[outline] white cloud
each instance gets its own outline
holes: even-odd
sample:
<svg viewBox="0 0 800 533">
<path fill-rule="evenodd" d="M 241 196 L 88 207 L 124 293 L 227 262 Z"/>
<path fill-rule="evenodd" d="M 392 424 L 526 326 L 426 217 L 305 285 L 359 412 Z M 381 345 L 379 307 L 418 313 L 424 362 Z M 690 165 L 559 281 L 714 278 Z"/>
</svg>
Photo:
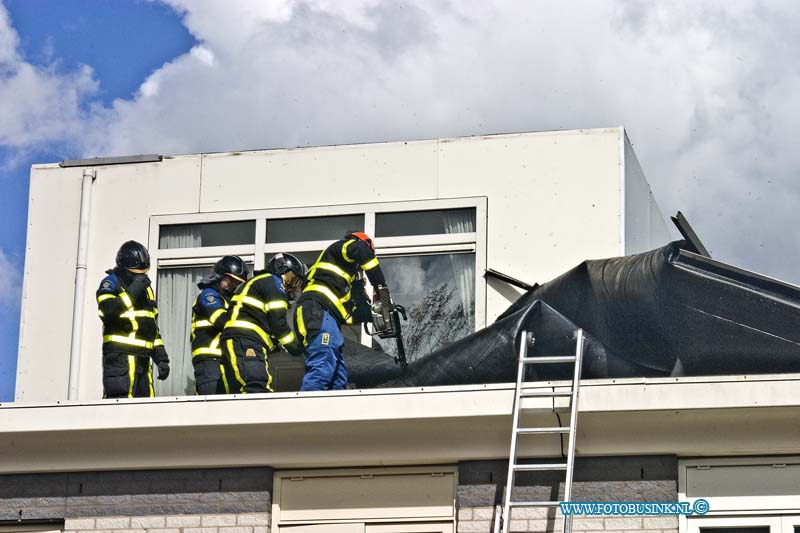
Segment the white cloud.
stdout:
<svg viewBox="0 0 800 533">
<path fill-rule="evenodd" d="M 12 26 L 6 9 L 0 3 L 0 118 L 0 145 L 25 150 L 51 142 L 60 142 L 70 138 L 80 129 L 86 115 L 81 111 L 81 104 L 96 92 L 97 86 L 91 67 L 83 66 L 74 71 L 64 73 L 58 72 L 56 64 L 45 68 L 32 65 L 24 60 L 18 51 L 19 39 Z"/>
<path fill-rule="evenodd" d="M 17 264 L 0 248 L 0 309 L 5 309 L 6 314 L 10 310 L 18 312 L 20 304 L 20 300 L 22 287 L 22 277 L 21 266 Z"/>
<path fill-rule="evenodd" d="M 518 0 L 405 2 L 370 0 L 249 1 L 164 0 L 176 10 L 199 43 L 193 50 L 168 62 L 146 79 L 133 99 L 115 101 L 110 108 L 94 107 L 89 120 L 81 116 L 76 103 L 92 92 L 93 79 L 88 69 L 61 76 L 46 70 L 17 67 L 18 87 L 6 105 L 11 118 L 0 125 L 0 142 L 29 143 L 60 137 L 71 141 L 81 131 L 85 155 L 117 155 L 135 153 L 178 153 L 421 138 L 504 132 L 625 125 L 664 212 L 683 209 L 715 254 L 742 266 L 800 282 L 794 265 L 800 263 L 800 241 L 792 236 L 800 194 L 800 150 L 796 149 L 800 102 L 794 97 L 800 87 L 800 73 L 794 65 L 800 46 L 795 36 L 800 14 L 792 0 L 728 2 L 724 1 L 651 3 L 584 0 L 569 3 Z M 19 66 L 16 36 L 4 28 L 0 17 L 0 61 Z M 40 126 L 61 106 L 50 126 Z M 60 98 L 49 110 L 41 101 Z M 10 82 L 0 76 L 0 90 Z M 77 118 L 71 129 L 62 125 Z"/>
</svg>

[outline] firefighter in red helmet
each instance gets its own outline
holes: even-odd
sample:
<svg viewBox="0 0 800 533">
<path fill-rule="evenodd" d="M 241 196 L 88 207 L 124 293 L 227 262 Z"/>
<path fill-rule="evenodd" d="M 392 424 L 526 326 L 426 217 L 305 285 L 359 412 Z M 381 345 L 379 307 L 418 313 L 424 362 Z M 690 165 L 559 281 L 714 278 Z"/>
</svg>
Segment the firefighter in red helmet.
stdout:
<svg viewBox="0 0 800 533">
<path fill-rule="evenodd" d="M 310 268 L 304 288 L 295 311 L 294 328 L 305 349 L 305 373 L 301 387 L 303 391 L 344 389 L 348 382 L 348 374 L 342 351 L 344 340 L 340 326 L 370 321 L 372 316 L 369 302 L 359 277 L 362 271 L 376 290 L 382 289 L 386 291 L 386 281 L 376 256 L 372 239 L 363 232 L 350 232 L 343 238 L 329 245 Z"/>
</svg>

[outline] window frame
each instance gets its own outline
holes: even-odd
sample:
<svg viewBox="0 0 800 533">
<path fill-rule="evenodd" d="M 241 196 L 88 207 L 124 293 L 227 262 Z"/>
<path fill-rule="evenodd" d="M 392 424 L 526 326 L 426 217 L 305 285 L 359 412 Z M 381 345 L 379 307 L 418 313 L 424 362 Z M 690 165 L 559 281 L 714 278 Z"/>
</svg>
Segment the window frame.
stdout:
<svg viewBox="0 0 800 533">
<path fill-rule="evenodd" d="M 374 237 L 377 254 L 389 256 L 463 252 L 475 254 L 475 307 L 474 326 L 476 331 L 486 326 L 487 308 L 487 289 L 484 274 L 487 263 L 487 196 L 457 198 L 294 207 L 250 210 L 163 215 L 150 216 L 149 245 L 151 261 L 157 273 L 159 268 L 202 266 L 207 265 L 223 255 L 239 255 L 248 262 L 252 261 L 255 271 L 265 267 L 265 255 L 282 251 L 318 251 L 328 245 L 331 241 L 309 241 L 274 243 L 266 243 L 267 220 L 274 219 L 331 216 L 353 214 L 364 214 L 364 232 L 372 236 L 375 232 L 375 217 L 377 213 L 468 208 L 475 208 L 475 231 L 467 233 L 439 234 L 396 237 Z M 243 221 L 255 220 L 255 243 L 226 246 L 158 249 L 160 228 L 164 225 Z M 368 335 L 362 334 L 362 343 L 367 344 Z M 157 274 L 153 282 L 156 292 Z"/>
<path fill-rule="evenodd" d="M 794 533 L 793 527 L 800 524 L 800 508 L 798 494 L 786 494 L 769 496 L 737 495 L 718 496 L 712 486 L 709 493 L 688 495 L 689 473 L 693 470 L 702 470 L 720 468 L 758 467 L 783 469 L 789 466 L 794 467 L 800 466 L 800 456 L 763 456 L 761 457 L 727 457 L 684 459 L 678 460 L 678 501 L 693 504 L 696 499 L 702 498 L 708 501 L 710 508 L 708 514 L 701 516 L 679 516 L 679 533 L 700 533 L 700 527 L 745 527 L 770 526 L 770 533 Z M 741 475 L 753 475 L 741 469 Z M 768 471 L 759 474 L 769 476 Z"/>
</svg>

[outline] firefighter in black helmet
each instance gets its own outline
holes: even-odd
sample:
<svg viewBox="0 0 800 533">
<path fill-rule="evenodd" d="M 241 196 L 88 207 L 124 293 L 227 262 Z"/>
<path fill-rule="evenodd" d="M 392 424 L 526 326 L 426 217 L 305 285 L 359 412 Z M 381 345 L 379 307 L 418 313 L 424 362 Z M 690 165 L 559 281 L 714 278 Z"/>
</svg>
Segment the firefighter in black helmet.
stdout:
<svg viewBox="0 0 800 533">
<path fill-rule="evenodd" d="M 168 377 L 170 369 L 168 356 L 159 332 L 157 320 L 158 312 L 155 299 L 147 273 L 150 267 L 149 253 L 143 245 L 135 241 L 126 241 L 117 252 L 115 268 L 107 271 L 107 276 L 103 279 L 97 292 L 98 312 L 103 323 L 103 385 L 105 398 L 138 397 L 154 397 L 150 358 L 157 365 L 158 379 L 163 380 Z"/>
<path fill-rule="evenodd" d="M 248 275 L 247 266 L 239 256 L 225 256 L 215 264 L 211 273 L 197 285 L 202 290 L 195 300 L 192 309 L 191 336 L 192 361 L 195 375 L 196 392 L 201 395 L 226 394 L 231 392 L 230 383 L 232 377 L 226 374 L 222 361 L 222 352 L 220 344 L 220 337 L 227 319 L 227 311 L 234 292 L 239 285 L 247 280 Z"/>
<path fill-rule="evenodd" d="M 303 351 L 287 320 L 288 298 L 291 293 L 297 292 L 304 279 L 307 268 L 298 258 L 290 254 L 277 254 L 270 260 L 266 270 L 257 271 L 252 279 L 240 285 L 231 299 L 232 305 L 221 338 L 223 362 L 232 392 L 253 393 L 273 391 L 268 366 L 268 354 L 278 350 L 282 346 L 293 355 L 300 355 Z"/>
</svg>

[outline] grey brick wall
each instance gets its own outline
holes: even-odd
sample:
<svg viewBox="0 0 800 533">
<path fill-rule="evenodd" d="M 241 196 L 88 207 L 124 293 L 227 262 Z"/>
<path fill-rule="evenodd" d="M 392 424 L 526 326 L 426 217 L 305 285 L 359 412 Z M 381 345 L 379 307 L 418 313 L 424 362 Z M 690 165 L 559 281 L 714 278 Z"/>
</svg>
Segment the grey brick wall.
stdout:
<svg viewBox="0 0 800 533">
<path fill-rule="evenodd" d="M 267 511 L 262 513 L 241 513 L 165 515 L 131 516 L 122 516 L 69 518 L 65 520 L 64 527 L 65 533 L 268 533 L 270 525 L 270 515 Z"/>
<path fill-rule="evenodd" d="M 245 514 L 269 512 L 271 504 L 272 482 L 272 468 L 250 468 L 158 470 L 12 475 L 0 475 L 0 520 L 51 520 L 91 517 L 100 521 L 106 517 L 131 517 L 180 515 Z M 128 529 L 112 527 L 95 527 L 86 529 Z M 148 529 L 135 527 L 130 529 Z"/>
<path fill-rule="evenodd" d="M 633 457 L 581 458 L 576 459 L 572 501 L 601 501 L 610 502 L 633 501 L 677 501 L 677 458 L 673 456 L 637 456 Z M 458 532 L 490 532 L 497 505 L 502 505 L 507 473 L 507 461 L 471 461 L 459 463 L 459 485 L 457 494 L 458 516 Z M 678 523 L 677 517 L 608 517 L 575 518 L 573 522 L 573 531 L 620 531 L 658 533 L 677 533 Z M 518 474 L 512 499 L 516 501 L 559 501 L 563 499 L 563 472 L 527 472 Z M 555 508 L 518 508 L 511 515 L 510 531 L 557 532 L 561 530 L 562 516 Z"/>
</svg>

